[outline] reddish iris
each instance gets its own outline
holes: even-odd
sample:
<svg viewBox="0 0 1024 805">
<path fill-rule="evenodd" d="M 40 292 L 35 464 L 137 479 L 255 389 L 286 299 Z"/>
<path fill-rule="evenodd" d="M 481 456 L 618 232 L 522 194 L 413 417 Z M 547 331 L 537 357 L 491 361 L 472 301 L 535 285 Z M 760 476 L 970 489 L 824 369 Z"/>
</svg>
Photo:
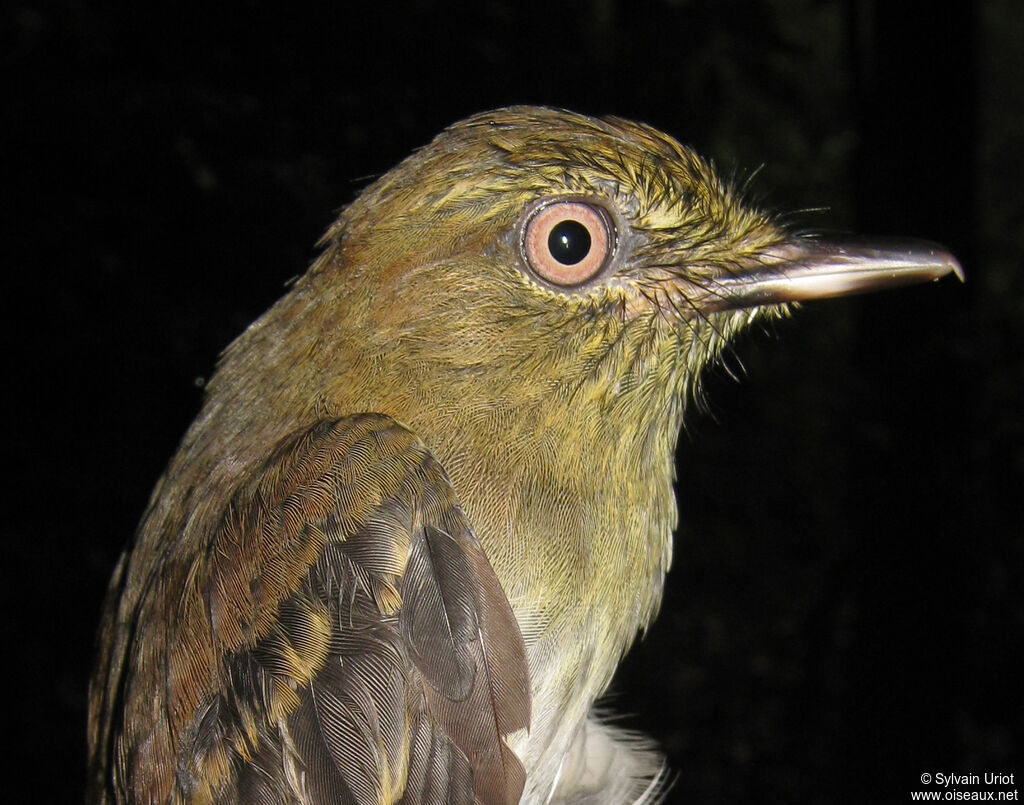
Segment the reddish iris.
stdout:
<svg viewBox="0 0 1024 805">
<path fill-rule="evenodd" d="M 613 245 L 613 238 L 606 214 L 599 208 L 581 201 L 556 201 L 538 208 L 527 223 L 523 243 L 524 251 L 531 268 L 542 279 L 559 286 L 573 286 L 582 284 L 598 275 L 606 265 Z"/>
</svg>

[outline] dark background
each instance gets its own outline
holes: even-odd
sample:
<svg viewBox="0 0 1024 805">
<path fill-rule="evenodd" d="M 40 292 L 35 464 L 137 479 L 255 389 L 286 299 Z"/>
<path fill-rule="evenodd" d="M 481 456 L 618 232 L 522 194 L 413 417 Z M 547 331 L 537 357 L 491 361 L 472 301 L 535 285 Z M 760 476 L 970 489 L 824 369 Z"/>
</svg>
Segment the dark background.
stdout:
<svg viewBox="0 0 1024 805">
<path fill-rule="evenodd" d="M 1024 6 L 1014 0 L 890 3 L 855 0 L 508 2 L 338 4 L 334 10 L 270 15 L 259 6 L 45 3 L 26 0 L 4 10 L 4 205 L 7 301 L 7 485 L 3 545 L 6 664 L 20 679 L 7 683 L 11 776 L 39 787 L 34 801 L 77 801 L 83 776 L 85 695 L 94 630 L 107 577 L 146 503 L 150 489 L 198 406 L 219 350 L 271 303 L 315 255 L 314 241 L 360 188 L 453 120 L 486 108 L 528 101 L 643 119 L 692 144 L 741 180 L 751 175 L 754 197 L 812 228 L 940 239 L 961 258 L 969 279 L 807 306 L 790 321 L 744 339 L 724 369 L 709 375 L 709 413 L 692 412 L 678 452 L 682 527 L 661 618 L 631 654 L 614 684 L 613 706 L 663 746 L 677 775 L 671 802 L 906 802 L 923 772 L 1023 773 L 1021 663 L 1024 623 L 1022 526 L 1024 341 Z"/>
</svg>

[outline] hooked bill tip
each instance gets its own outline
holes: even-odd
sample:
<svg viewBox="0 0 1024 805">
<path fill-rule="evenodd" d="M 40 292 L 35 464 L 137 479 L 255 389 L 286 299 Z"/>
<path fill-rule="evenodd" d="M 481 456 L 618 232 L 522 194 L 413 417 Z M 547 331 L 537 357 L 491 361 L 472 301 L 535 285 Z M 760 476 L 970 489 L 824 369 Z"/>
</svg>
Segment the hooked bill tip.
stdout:
<svg viewBox="0 0 1024 805">
<path fill-rule="evenodd" d="M 732 309 L 776 303 L 796 302 L 843 296 L 935 280 L 952 273 L 963 283 L 964 277 L 962 266 L 949 250 L 936 243 L 920 240 L 865 239 L 838 241 L 806 237 L 785 242 L 767 250 L 758 264 L 745 271 L 740 271 L 718 280 L 716 300 L 712 304 L 713 309 Z"/>
</svg>

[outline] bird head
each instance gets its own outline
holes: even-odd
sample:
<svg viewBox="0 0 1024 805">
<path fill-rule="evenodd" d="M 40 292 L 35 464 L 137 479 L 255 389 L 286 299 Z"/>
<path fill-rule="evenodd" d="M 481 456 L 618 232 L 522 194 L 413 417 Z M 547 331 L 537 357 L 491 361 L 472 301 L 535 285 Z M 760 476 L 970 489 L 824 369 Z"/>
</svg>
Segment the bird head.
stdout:
<svg viewBox="0 0 1024 805">
<path fill-rule="evenodd" d="M 738 333 L 759 318 L 783 315 L 788 303 L 938 277 L 960 268 L 948 253 L 929 243 L 836 243 L 792 234 L 772 216 L 752 207 L 697 154 L 650 127 L 615 118 L 597 119 L 552 109 L 521 107 L 483 113 L 454 125 L 369 187 L 341 216 L 325 237 L 326 252 L 298 288 L 318 341 L 303 352 L 303 360 L 327 341 L 344 344 L 345 376 L 393 377 L 394 400 L 366 400 L 411 416 L 427 402 L 434 412 L 478 406 L 488 411 L 539 406 L 592 414 L 613 429 L 658 418 L 671 431 L 700 373 Z M 339 376 L 326 365 L 321 377 Z"/>
</svg>

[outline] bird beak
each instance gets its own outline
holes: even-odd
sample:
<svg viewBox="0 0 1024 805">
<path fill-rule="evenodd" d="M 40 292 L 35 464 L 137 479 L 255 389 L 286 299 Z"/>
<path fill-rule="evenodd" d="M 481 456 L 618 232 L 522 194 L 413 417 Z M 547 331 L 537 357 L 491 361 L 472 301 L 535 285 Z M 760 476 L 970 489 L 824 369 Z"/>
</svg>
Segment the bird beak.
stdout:
<svg viewBox="0 0 1024 805">
<path fill-rule="evenodd" d="M 702 312 L 753 307 L 775 303 L 796 302 L 849 295 L 939 279 L 951 272 L 964 281 L 963 269 L 953 255 L 939 244 L 918 240 L 831 241 L 807 237 L 794 240 L 769 248 L 750 269 L 742 269 L 715 279 L 711 297 L 701 301 Z"/>
</svg>

